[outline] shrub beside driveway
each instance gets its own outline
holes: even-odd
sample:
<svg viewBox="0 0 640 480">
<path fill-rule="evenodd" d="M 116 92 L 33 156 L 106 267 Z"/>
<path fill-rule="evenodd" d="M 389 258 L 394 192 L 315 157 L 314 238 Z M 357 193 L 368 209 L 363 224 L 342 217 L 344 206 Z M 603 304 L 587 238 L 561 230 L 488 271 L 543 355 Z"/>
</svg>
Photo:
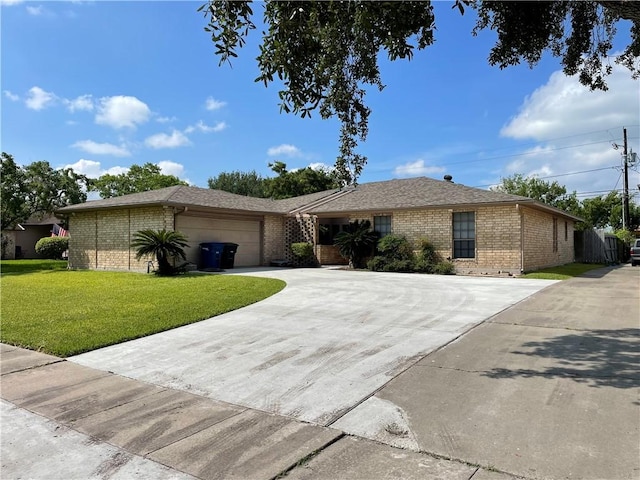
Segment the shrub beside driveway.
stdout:
<svg viewBox="0 0 640 480">
<path fill-rule="evenodd" d="M 252 277 L 191 274 L 177 277 L 159 277 L 144 274 L 98 271 L 67 271 L 65 262 L 37 261 L 2 261 L 0 267 L 2 272 L 0 276 L 2 325 L 0 341 L 64 357 L 73 355 L 199 321 L 257 302 L 280 291 L 286 285 L 282 280 Z"/>
</svg>

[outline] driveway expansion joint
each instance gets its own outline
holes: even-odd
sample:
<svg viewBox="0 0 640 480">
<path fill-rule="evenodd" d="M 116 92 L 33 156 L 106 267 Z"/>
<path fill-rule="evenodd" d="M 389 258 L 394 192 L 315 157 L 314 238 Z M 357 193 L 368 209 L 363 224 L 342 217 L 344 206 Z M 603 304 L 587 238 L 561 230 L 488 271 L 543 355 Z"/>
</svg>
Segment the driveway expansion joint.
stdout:
<svg viewBox="0 0 640 480">
<path fill-rule="evenodd" d="M 67 360 L 66 359 L 61 359 L 50 361 L 52 362 L 43 363 L 11 371 L 0 374 L 0 376 L 6 376 L 18 373 L 37 369 L 41 367 L 48 366 L 65 362 Z"/>
<path fill-rule="evenodd" d="M 334 438 L 329 441 L 323 445 L 319 448 L 311 452 L 300 459 L 276 475 L 270 478 L 269 480 L 278 480 L 285 477 L 295 469 L 301 467 L 305 465 L 315 457 L 320 454 L 329 447 L 347 436 L 344 432 L 342 432 Z"/>
</svg>

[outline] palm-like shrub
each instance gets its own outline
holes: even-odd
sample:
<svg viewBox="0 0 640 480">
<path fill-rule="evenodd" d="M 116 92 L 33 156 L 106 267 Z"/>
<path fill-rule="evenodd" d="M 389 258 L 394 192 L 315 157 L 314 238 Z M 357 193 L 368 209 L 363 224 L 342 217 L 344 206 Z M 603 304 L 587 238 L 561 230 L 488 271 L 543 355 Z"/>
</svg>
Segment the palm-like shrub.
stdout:
<svg viewBox="0 0 640 480">
<path fill-rule="evenodd" d="M 136 249 L 136 259 L 139 260 L 143 257 L 153 255 L 157 261 L 157 268 L 156 273 L 159 275 L 175 275 L 177 271 L 171 264 L 169 258 L 180 258 L 186 261 L 186 256 L 184 248 L 188 247 L 186 236 L 181 233 L 176 231 L 160 230 L 153 230 L 149 229 L 139 231 L 134 234 L 131 246 Z"/>
<path fill-rule="evenodd" d="M 359 221 L 355 220 L 348 225 L 347 230 L 337 234 L 334 240 L 334 244 L 338 246 L 340 254 L 349 260 L 349 266 L 352 268 L 362 268 L 364 258 L 370 254 L 377 241 L 377 234 L 371 230 L 371 222 L 368 220 Z"/>
</svg>

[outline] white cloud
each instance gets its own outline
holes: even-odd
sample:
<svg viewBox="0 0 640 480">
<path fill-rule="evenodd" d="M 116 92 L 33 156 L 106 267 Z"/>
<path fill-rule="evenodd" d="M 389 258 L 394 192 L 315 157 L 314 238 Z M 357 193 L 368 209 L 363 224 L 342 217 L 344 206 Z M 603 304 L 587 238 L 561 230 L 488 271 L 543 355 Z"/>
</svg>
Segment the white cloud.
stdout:
<svg viewBox="0 0 640 480">
<path fill-rule="evenodd" d="M 172 175 L 178 177 L 183 177 L 185 168 L 182 164 L 166 160 L 167 161 L 161 161 L 156 164 L 160 167 L 161 173 L 167 175 Z"/>
<path fill-rule="evenodd" d="M 37 6 L 33 6 L 29 5 L 27 7 L 26 5 L 26 10 L 30 15 L 37 16 L 42 15 L 44 11 L 44 7 L 41 5 Z"/>
<path fill-rule="evenodd" d="M 113 96 L 101 98 L 99 102 L 98 111 L 95 118 L 96 124 L 106 125 L 117 129 L 126 127 L 133 128 L 147 122 L 151 116 L 151 111 L 147 105 L 136 97 L 130 96 Z"/>
<path fill-rule="evenodd" d="M 64 103 L 66 104 L 69 111 L 73 113 L 77 111 L 93 111 L 94 105 L 92 95 L 87 94 L 78 97 L 72 100 L 65 99 Z"/>
<path fill-rule="evenodd" d="M 500 134 L 505 137 L 520 139 L 527 138 L 542 140 L 567 136 L 615 126 L 638 124 L 638 106 L 640 102 L 640 92 L 637 82 L 632 79 L 628 70 L 615 64 L 612 75 L 607 78 L 609 91 L 592 91 L 579 83 L 577 77 L 568 77 L 560 71 L 553 72 L 546 84 L 536 90 L 525 99 L 518 112 L 502 129 Z"/>
<path fill-rule="evenodd" d="M 98 143 L 91 140 L 84 140 L 73 143 L 72 147 L 77 148 L 91 154 L 98 155 L 108 155 L 122 157 L 130 156 L 131 152 L 123 145 L 120 146 L 108 143 Z"/>
<path fill-rule="evenodd" d="M 91 178 L 97 178 L 105 174 L 118 175 L 122 173 L 126 173 L 129 169 L 128 167 L 115 166 L 108 169 L 103 169 L 100 162 L 91 160 L 81 159 L 79 161 L 73 164 L 64 165 L 64 168 L 72 168 L 76 173 L 83 174 Z"/>
<path fill-rule="evenodd" d="M 5 6 L 9 6 L 16 5 L 22 3 L 23 3 L 24 0 L 0 0 L 0 5 Z"/>
<path fill-rule="evenodd" d="M 620 171 L 616 169 L 621 163 L 620 151 L 614 151 L 612 143 L 622 144 L 622 125 L 629 126 L 629 147 L 638 150 L 638 114 L 640 102 L 640 89 L 627 70 L 615 64 L 612 75 L 607 78 L 609 91 L 592 91 L 581 85 L 576 77 L 567 77 L 560 71 L 553 72 L 546 83 L 525 98 L 518 111 L 499 132 L 501 136 L 516 139 L 533 139 L 540 143 L 534 147 L 528 147 L 517 153 L 517 157 L 503 166 L 500 177 L 518 173 L 550 178 L 544 180 L 565 185 L 568 191 L 597 192 L 621 188 Z M 629 185 L 636 185 L 640 180 L 640 174 L 630 171 Z"/>
<path fill-rule="evenodd" d="M 274 147 L 269 148 L 267 152 L 268 156 L 279 156 L 296 157 L 301 156 L 302 153 L 300 149 L 293 145 L 289 144 L 281 144 L 281 145 Z"/>
<path fill-rule="evenodd" d="M 156 122 L 161 123 L 169 123 L 174 121 L 178 119 L 174 116 L 170 117 L 162 116 L 164 117 L 158 117 L 156 118 Z"/>
<path fill-rule="evenodd" d="M 419 158 L 418 160 L 394 167 L 394 175 L 400 177 L 408 177 L 428 175 L 445 172 L 446 168 L 438 166 L 430 166 L 425 164 L 425 160 Z"/>
<path fill-rule="evenodd" d="M 330 172 L 334 170 L 334 166 L 332 165 L 328 165 L 324 163 L 320 162 L 316 162 L 309 164 L 308 167 L 314 170 L 319 171 Z"/>
<path fill-rule="evenodd" d="M 19 95 L 15 94 L 8 90 L 4 90 L 4 95 L 10 100 L 16 102 L 14 101 L 19 101 L 20 98 Z"/>
<path fill-rule="evenodd" d="M 224 130 L 227 126 L 225 122 L 218 122 L 213 126 L 209 126 L 205 124 L 201 119 L 197 124 L 187 127 L 183 132 L 188 134 L 193 132 L 197 130 L 206 133 L 216 132 L 220 132 Z"/>
<path fill-rule="evenodd" d="M 145 145 L 154 149 L 171 148 L 175 148 L 188 145 L 191 143 L 187 137 L 181 132 L 177 130 L 173 130 L 172 134 L 161 133 L 150 136 L 145 139 Z"/>
<path fill-rule="evenodd" d="M 208 97 L 206 100 L 205 104 L 205 108 L 210 111 L 212 111 L 220 109 L 226 105 L 226 102 L 217 100 L 212 97 Z"/>
<path fill-rule="evenodd" d="M 54 104 L 57 100 L 57 96 L 51 92 L 48 92 L 37 86 L 33 86 L 28 92 L 25 102 L 27 108 L 39 111 L 48 107 Z"/>
</svg>

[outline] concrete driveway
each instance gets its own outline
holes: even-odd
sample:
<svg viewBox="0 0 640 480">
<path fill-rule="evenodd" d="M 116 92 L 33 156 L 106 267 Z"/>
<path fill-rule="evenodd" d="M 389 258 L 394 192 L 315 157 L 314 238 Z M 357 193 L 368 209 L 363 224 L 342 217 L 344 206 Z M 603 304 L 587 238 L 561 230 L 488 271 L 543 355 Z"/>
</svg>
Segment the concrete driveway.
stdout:
<svg viewBox="0 0 640 480">
<path fill-rule="evenodd" d="M 69 358 L 71 362 L 107 371 L 160 386 L 183 390 L 218 400 L 324 425 L 330 425 L 369 398 L 392 379 L 429 353 L 450 342 L 479 323 L 555 282 L 508 278 L 489 278 L 361 272 L 325 269 L 275 269 L 240 273 L 284 279 L 288 285 L 283 291 L 259 303 L 204 321 L 169 331 Z M 390 416 L 389 424 L 402 429 L 402 419 Z"/>
</svg>

